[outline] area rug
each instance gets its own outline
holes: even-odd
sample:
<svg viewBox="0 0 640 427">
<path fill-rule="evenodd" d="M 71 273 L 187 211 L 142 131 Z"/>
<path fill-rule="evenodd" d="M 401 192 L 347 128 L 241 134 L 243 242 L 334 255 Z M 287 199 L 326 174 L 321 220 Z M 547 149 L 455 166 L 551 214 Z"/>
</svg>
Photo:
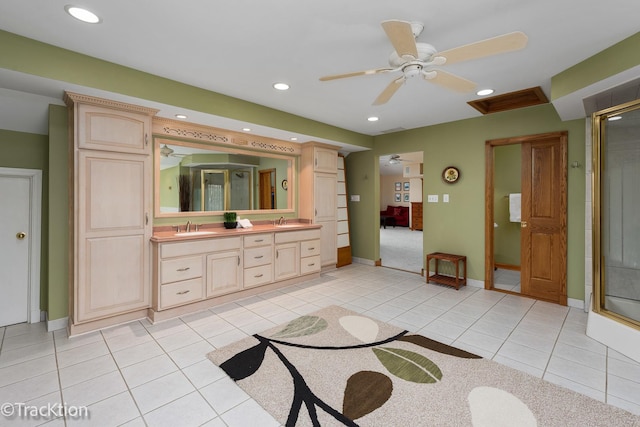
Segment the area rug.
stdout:
<svg viewBox="0 0 640 427">
<path fill-rule="evenodd" d="M 284 426 L 482 426 L 640 426 L 640 417 L 519 371 L 475 355 L 336 306 L 331 306 L 214 351 L 207 356 L 219 366 L 244 390 Z"/>
</svg>

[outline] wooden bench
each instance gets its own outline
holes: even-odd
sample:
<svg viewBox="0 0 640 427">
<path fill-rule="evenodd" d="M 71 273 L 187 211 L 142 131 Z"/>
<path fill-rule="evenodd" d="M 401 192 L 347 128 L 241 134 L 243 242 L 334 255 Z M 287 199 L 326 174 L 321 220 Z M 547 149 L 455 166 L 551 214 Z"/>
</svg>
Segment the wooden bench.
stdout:
<svg viewBox="0 0 640 427">
<path fill-rule="evenodd" d="M 426 259 L 427 283 L 431 282 L 451 286 L 458 290 L 461 285 L 466 285 L 466 272 L 467 268 L 466 263 L 466 256 L 437 252 L 427 254 Z M 453 263 L 455 266 L 455 276 L 443 275 L 438 273 L 438 267 L 439 261 L 447 261 Z M 435 273 L 429 276 L 430 261 L 435 259 Z M 463 261 L 463 274 L 460 278 L 460 261 Z"/>
</svg>

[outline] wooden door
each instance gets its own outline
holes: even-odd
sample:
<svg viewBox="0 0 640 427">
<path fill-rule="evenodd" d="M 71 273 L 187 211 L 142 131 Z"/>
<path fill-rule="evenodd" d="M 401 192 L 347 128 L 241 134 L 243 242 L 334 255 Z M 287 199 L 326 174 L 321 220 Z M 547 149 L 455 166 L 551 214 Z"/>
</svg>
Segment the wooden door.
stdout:
<svg viewBox="0 0 640 427">
<path fill-rule="evenodd" d="M 522 294 L 565 305 L 567 304 L 566 283 L 567 221 L 566 217 L 567 181 L 567 133 L 554 133 L 537 136 L 533 136 L 530 140 L 522 142 L 522 192 L 521 221 L 521 278 Z"/>
<path fill-rule="evenodd" d="M 275 199 L 275 188 L 274 181 L 271 176 L 275 176 L 275 169 L 270 169 L 266 170 L 259 170 L 259 209 L 272 209 L 276 208 L 274 203 Z"/>
</svg>

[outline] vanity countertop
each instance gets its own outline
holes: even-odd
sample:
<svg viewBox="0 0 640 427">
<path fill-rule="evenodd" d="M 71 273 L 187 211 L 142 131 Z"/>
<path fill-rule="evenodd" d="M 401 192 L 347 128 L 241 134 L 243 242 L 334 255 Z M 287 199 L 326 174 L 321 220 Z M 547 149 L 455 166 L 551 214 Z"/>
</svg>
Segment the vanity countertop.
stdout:
<svg viewBox="0 0 640 427">
<path fill-rule="evenodd" d="M 150 241 L 160 243 L 165 242 L 227 237 L 240 236 L 245 235 L 269 232 L 282 232 L 315 229 L 320 229 L 322 226 L 318 224 L 314 224 L 299 222 L 290 222 L 282 225 L 262 224 L 257 224 L 249 228 L 244 228 L 226 229 L 220 225 L 206 226 L 201 226 L 198 231 L 184 232 L 185 231 L 177 232 L 171 227 L 159 227 L 154 232 Z"/>
</svg>

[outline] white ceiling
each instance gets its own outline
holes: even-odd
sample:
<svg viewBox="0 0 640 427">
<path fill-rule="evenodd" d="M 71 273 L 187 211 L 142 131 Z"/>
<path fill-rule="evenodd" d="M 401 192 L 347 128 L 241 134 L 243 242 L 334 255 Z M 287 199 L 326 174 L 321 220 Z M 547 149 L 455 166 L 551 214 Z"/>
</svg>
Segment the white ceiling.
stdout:
<svg viewBox="0 0 640 427">
<path fill-rule="evenodd" d="M 551 76 L 638 32 L 639 0 L 618 0 L 609 3 L 593 0 L 405 0 L 399 1 L 345 0 L 302 1 L 298 0 L 275 0 L 214 2 L 207 0 L 170 1 L 164 0 L 83 0 L 82 4 L 102 17 L 101 24 L 91 25 L 74 20 L 64 12 L 65 0 L 2 0 L 0 7 L 0 29 L 88 55 L 367 135 L 377 135 L 393 129 L 409 129 L 478 116 L 478 112 L 466 104 L 477 95 L 453 92 L 420 79 L 410 79 L 386 105 L 371 106 L 376 97 L 396 75 L 383 74 L 322 82 L 317 78 L 327 75 L 385 67 L 392 47 L 380 25 L 382 20 L 395 19 L 423 22 L 426 27 L 417 41 L 432 43 L 439 51 L 514 31 L 523 31 L 530 38 L 527 47 L 521 51 L 450 65 L 446 70 L 476 82 L 479 88 L 492 87 L 499 94 L 540 85 L 549 97 Z M 46 103 L 61 103 L 61 90 L 71 90 L 131 101 L 139 100 L 0 69 L 0 128 L 46 133 Z M 188 110 L 188 120 L 237 130 L 245 124 Z M 255 133 L 288 139 L 290 133 L 254 126 Z M 160 116 L 171 117 L 179 110 L 169 105 L 147 104 L 161 109 Z M 290 84 L 291 89 L 285 92 L 275 91 L 271 85 L 279 80 Z M 372 124 L 366 120 L 371 114 L 381 118 Z M 27 115 L 34 107 L 42 110 Z"/>
</svg>

